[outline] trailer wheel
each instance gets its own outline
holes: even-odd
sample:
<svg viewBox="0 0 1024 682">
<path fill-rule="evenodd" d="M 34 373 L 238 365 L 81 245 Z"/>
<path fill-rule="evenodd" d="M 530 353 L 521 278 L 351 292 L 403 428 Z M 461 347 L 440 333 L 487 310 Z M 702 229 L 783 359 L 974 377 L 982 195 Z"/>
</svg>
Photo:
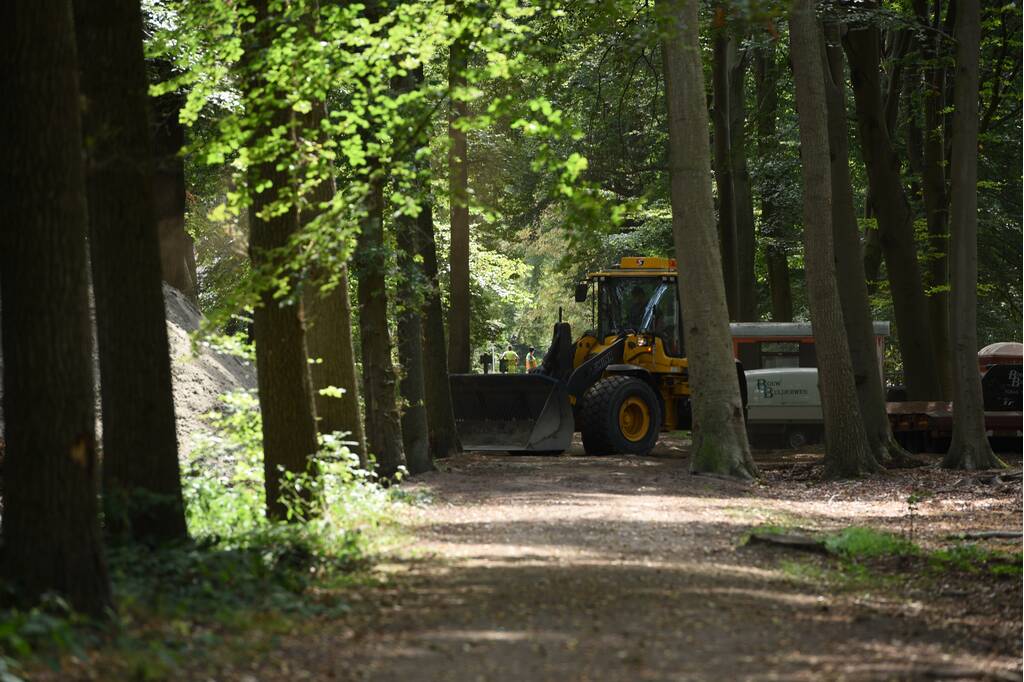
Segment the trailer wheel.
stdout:
<svg viewBox="0 0 1024 682">
<path fill-rule="evenodd" d="M 810 438 L 805 428 L 796 427 L 788 429 L 786 436 L 786 441 L 789 448 L 794 449 L 798 449 L 805 446 L 810 442 Z"/>
<path fill-rule="evenodd" d="M 638 378 L 626 376 L 610 376 L 596 382 L 583 396 L 581 433 L 584 448 L 587 454 L 597 455 L 610 454 L 630 454 L 643 455 L 649 453 L 657 441 L 662 421 L 662 417 L 657 394 L 647 383 Z"/>
</svg>

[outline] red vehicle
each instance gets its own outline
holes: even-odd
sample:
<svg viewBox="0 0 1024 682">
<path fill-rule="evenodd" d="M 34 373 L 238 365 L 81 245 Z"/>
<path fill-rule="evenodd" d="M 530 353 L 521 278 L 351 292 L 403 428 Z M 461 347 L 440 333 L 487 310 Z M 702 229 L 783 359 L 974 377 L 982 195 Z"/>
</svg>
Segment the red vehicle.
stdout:
<svg viewBox="0 0 1024 682">
<path fill-rule="evenodd" d="M 985 422 L 987 434 L 996 449 L 1019 451 L 1023 433 L 1022 390 L 1024 347 L 1019 343 L 1003 342 L 987 346 L 978 352 L 979 368 L 981 372 L 985 411 Z M 888 402 L 887 409 L 894 434 L 901 445 L 913 451 L 946 452 L 951 439 L 953 424 L 953 404 L 949 402 Z"/>
</svg>

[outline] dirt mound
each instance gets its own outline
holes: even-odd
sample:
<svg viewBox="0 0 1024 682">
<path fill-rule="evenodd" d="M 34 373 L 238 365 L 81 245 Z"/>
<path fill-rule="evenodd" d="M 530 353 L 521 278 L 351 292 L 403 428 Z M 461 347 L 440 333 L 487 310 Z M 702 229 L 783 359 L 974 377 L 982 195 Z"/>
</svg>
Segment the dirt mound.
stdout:
<svg viewBox="0 0 1024 682">
<path fill-rule="evenodd" d="M 251 364 L 229 355 L 217 352 L 204 345 L 197 346 L 194 354 L 189 334 L 199 328 L 203 316 L 196 307 L 177 290 L 165 284 L 163 292 L 172 370 L 179 451 L 183 454 L 191 450 L 196 435 L 207 429 L 203 415 L 219 407 L 218 396 L 237 389 L 256 388 L 256 369 Z M 94 371 L 97 378 L 97 433 L 100 434 L 98 361 L 94 344 Z M 3 434 L 3 412 L 0 404 L 0 439 Z M 3 361 L 0 354 L 0 379 L 2 379 Z M 2 398 L 2 381 L 0 381 L 0 398 Z"/>
</svg>

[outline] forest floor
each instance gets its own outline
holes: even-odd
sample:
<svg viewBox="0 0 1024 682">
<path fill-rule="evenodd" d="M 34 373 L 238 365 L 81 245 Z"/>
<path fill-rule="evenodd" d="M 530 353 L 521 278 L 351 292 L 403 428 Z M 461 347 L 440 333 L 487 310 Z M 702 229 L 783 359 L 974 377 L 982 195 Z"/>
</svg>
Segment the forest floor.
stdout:
<svg viewBox="0 0 1024 682">
<path fill-rule="evenodd" d="M 469 453 L 441 462 L 439 471 L 410 480 L 401 487 L 421 501 L 404 520 L 410 540 L 375 569 L 373 579 L 348 591 L 349 612 L 339 619 L 311 621 L 276 638 L 272 646 L 219 669 L 210 679 L 474 680 L 961 679 L 1021 679 L 1022 605 L 1019 540 L 986 540 L 965 549 L 948 536 L 965 531 L 1021 529 L 1020 477 L 1004 481 L 926 466 L 839 483 L 820 480 L 820 454 L 760 453 L 763 480 L 753 485 L 688 474 L 687 442 L 668 437 L 650 457 L 585 457 L 578 448 L 560 457 L 531 457 Z M 866 526 L 912 539 L 920 550 L 909 555 L 820 555 L 746 542 L 752 530 L 769 526 L 833 533 L 849 526 Z M 1019 471 L 1019 454 L 1008 462 Z"/>
</svg>

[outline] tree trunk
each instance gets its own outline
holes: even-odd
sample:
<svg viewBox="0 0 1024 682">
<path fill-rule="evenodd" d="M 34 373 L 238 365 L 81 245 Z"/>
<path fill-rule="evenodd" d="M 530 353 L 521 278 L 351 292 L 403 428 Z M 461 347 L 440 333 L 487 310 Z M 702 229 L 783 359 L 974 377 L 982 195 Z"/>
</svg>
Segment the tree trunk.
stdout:
<svg viewBox="0 0 1024 682">
<path fill-rule="evenodd" d="M 822 60 L 824 52 L 821 33 L 811 0 L 795 0 L 789 17 L 791 50 L 800 133 L 806 282 L 818 362 L 818 376 L 826 438 L 825 472 L 828 477 L 851 477 L 876 468 L 862 422 L 836 276 L 832 231 L 832 187 L 827 113 Z"/>
<path fill-rule="evenodd" d="M 787 255 L 781 237 L 780 217 L 773 198 L 775 178 L 763 177 L 759 190 L 761 197 L 761 235 L 771 301 L 771 320 L 777 322 L 788 322 L 793 320 L 792 297 Z M 773 39 L 755 52 L 755 85 L 757 101 L 757 149 L 759 157 L 764 159 L 774 154 L 777 148 L 776 121 L 778 105 L 778 67 L 775 54 L 775 43 Z"/>
<path fill-rule="evenodd" d="M 433 200 L 428 194 L 423 200 L 420 213 L 417 217 L 418 236 L 417 243 L 423 263 L 426 287 L 423 324 L 424 332 L 423 352 L 425 360 L 424 380 L 429 432 L 430 451 L 434 459 L 447 457 L 458 453 L 461 449 L 454 419 L 453 403 L 448 375 L 444 321 L 438 281 L 438 264 L 433 219 Z"/>
<path fill-rule="evenodd" d="M 395 369 L 392 362 L 392 345 L 387 314 L 387 293 L 386 289 L 387 251 L 383 242 L 384 180 L 378 162 L 374 160 L 371 165 L 365 213 L 353 263 L 358 281 L 359 324 L 363 369 L 367 448 L 376 460 L 376 471 L 385 480 L 391 479 L 405 463 L 399 414 L 397 402 Z"/>
<path fill-rule="evenodd" d="M 893 438 L 885 404 L 885 396 L 866 283 L 862 268 L 862 252 L 849 171 L 849 159 L 844 58 L 840 42 L 839 26 L 835 23 L 826 25 L 825 90 L 827 104 L 829 145 L 831 152 L 832 229 L 838 289 L 861 413 L 871 453 L 877 462 L 886 462 L 903 459 L 906 455 Z"/>
<path fill-rule="evenodd" d="M 714 28 L 712 81 L 714 102 L 712 113 L 714 129 L 714 171 L 718 197 L 718 233 L 729 320 L 738 320 L 739 275 L 737 264 L 737 239 L 736 212 L 730 143 L 729 73 L 731 64 L 734 60 L 735 44 L 724 27 Z"/>
<path fill-rule="evenodd" d="M 685 337 L 689 361 L 689 379 L 693 394 L 694 440 L 690 468 L 694 473 L 712 473 L 747 478 L 757 475 L 745 432 L 743 410 L 733 357 L 720 252 L 714 222 L 714 210 L 711 186 L 707 112 L 698 33 L 698 0 L 663 0 L 657 5 L 667 21 L 668 30 L 663 45 L 669 137 L 669 161 L 675 249 L 680 263 L 679 292 L 685 323 Z"/>
<path fill-rule="evenodd" d="M 924 59 L 932 64 L 925 72 L 923 97 L 924 123 L 922 178 L 922 192 L 929 241 L 928 284 L 932 288 L 928 300 L 928 310 L 944 400 L 952 397 L 952 357 L 950 345 L 949 293 L 949 268 L 948 197 L 945 177 L 946 167 L 943 112 L 945 108 L 945 67 L 937 63 L 942 51 L 943 37 L 941 31 L 941 2 L 936 1 L 933 24 L 934 36 L 926 34 L 922 51 Z M 920 7 L 919 19 L 924 24 L 928 23 L 927 8 Z"/>
<path fill-rule="evenodd" d="M 338 281 L 334 289 L 326 293 L 310 287 L 305 288 L 303 295 L 305 318 L 307 351 L 312 362 L 310 368 L 319 432 L 324 435 L 339 432 L 347 433 L 346 439 L 351 443 L 350 447 L 359 457 L 362 468 L 367 466 L 365 436 L 360 408 L 360 394 L 358 373 L 356 368 L 351 323 L 352 314 L 350 301 L 347 263 L 337 265 Z M 303 216 L 303 223 L 313 220 L 320 211 L 320 206 L 333 198 L 337 190 L 333 176 L 321 182 L 310 199 L 314 207 L 309 216 Z M 306 125 L 309 130 L 317 129 L 327 112 L 322 102 L 315 108 L 316 116 Z M 329 387 L 341 388 L 343 392 L 339 398 L 321 393 Z"/>
<path fill-rule="evenodd" d="M 747 165 L 745 76 L 749 60 L 745 53 L 737 58 L 729 70 L 730 146 L 733 184 L 734 188 L 738 289 L 737 320 L 742 321 L 754 321 L 758 319 L 757 288 L 755 269 L 756 235 L 750 173 Z"/>
<path fill-rule="evenodd" d="M 185 229 L 186 195 L 184 160 L 179 153 L 185 143 L 184 128 L 178 118 L 185 101 L 184 92 L 176 91 L 152 99 L 155 166 L 152 179 L 154 209 L 158 227 L 162 279 L 183 293 L 190 300 L 198 306 L 198 287 L 193 240 Z M 155 65 L 161 81 L 172 76 L 172 67 L 167 61 L 158 60 Z"/>
<path fill-rule="evenodd" d="M 425 278 L 419 254 L 418 218 L 401 212 L 395 219 L 398 273 L 399 280 L 396 294 L 399 304 L 397 319 L 397 350 L 402 372 L 398 387 L 404 403 L 401 419 L 403 446 L 410 474 L 424 473 L 435 469 L 431 456 L 425 396 L 423 325 Z M 404 141 L 408 150 L 404 155 L 410 171 L 415 174 L 413 189 L 417 197 L 421 212 L 424 206 L 428 182 L 415 160 L 428 144 L 422 136 L 417 139 Z M 409 93 L 417 87 L 417 78 L 412 72 L 393 78 L 395 91 Z"/>
<path fill-rule="evenodd" d="M 858 120 L 858 130 L 868 177 L 869 189 L 879 228 L 879 237 L 887 268 L 907 391 L 909 400 L 939 399 L 941 393 L 927 313 L 928 308 L 918 264 L 913 223 L 914 217 L 904 191 L 898 161 L 891 142 L 879 80 L 879 34 L 877 28 L 870 26 L 850 29 L 843 40 L 849 60 Z"/>
<path fill-rule="evenodd" d="M 7 585 L 6 596 L 27 607 L 51 590 L 65 595 L 72 608 L 101 618 L 112 603 L 97 514 L 94 395 L 87 279 L 85 187 L 81 159 L 82 142 L 74 30 L 70 3 L 21 0 L 6 5 L 0 25 L 0 58 L 8 99 L 0 110 L 0 128 L 5 136 L 0 149 L 0 292 L 2 297 L 3 403 L 6 442 L 3 469 L 2 553 L 0 557 L 0 574 Z"/>
<path fill-rule="evenodd" d="M 282 298 L 275 297 L 274 290 L 264 290 L 254 313 L 254 334 L 259 395 L 262 419 L 266 505 L 267 516 L 272 519 L 285 519 L 288 508 L 281 498 L 289 492 L 282 489 L 283 472 L 303 474 L 313 472 L 312 462 L 318 447 L 312 383 L 308 362 L 301 300 L 295 300 L 297 281 L 286 260 L 279 254 L 299 227 L 299 208 L 293 205 L 284 212 L 271 216 L 264 215 L 265 209 L 276 201 L 291 181 L 287 168 L 277 169 L 277 158 L 269 158 L 254 166 L 250 172 L 250 188 L 268 180 L 272 186 L 253 195 L 250 210 L 250 256 L 254 270 L 267 274 L 274 273 L 288 280 L 288 294 Z M 257 24 L 252 35 L 255 44 L 248 46 L 247 68 L 250 73 L 246 96 L 258 88 L 273 87 L 266 80 L 257 58 L 268 48 L 275 18 L 268 15 L 267 0 L 258 0 L 255 4 Z M 293 114 L 285 102 L 281 101 L 282 108 L 266 111 L 253 106 L 253 114 L 269 120 L 259 126 L 255 139 L 268 138 L 274 129 L 289 127 Z M 260 94 L 261 104 L 269 99 Z"/>
<path fill-rule="evenodd" d="M 978 104 L 980 33 L 980 12 L 978 0 L 958 0 L 955 37 L 957 41 L 951 159 L 950 215 L 952 268 L 951 277 L 951 319 L 954 369 L 953 432 L 951 446 L 943 462 L 944 467 L 964 469 L 984 469 L 1004 466 L 992 450 L 986 434 L 983 395 L 977 359 L 977 216 Z"/>
<path fill-rule="evenodd" d="M 153 199 L 153 144 L 147 115 L 148 103 L 141 8 L 137 0 L 120 0 L 100 4 L 81 0 L 74 3 L 79 60 L 84 134 L 88 142 L 85 150 L 89 232 L 100 368 L 103 427 L 103 496 L 106 527 L 112 536 L 125 540 L 161 542 L 187 537 L 179 468 L 169 349 L 164 308 L 157 223 Z"/>
<path fill-rule="evenodd" d="M 468 43 L 460 37 L 451 44 L 449 59 L 449 88 L 452 94 L 449 128 L 450 147 L 449 152 L 449 189 L 450 211 L 450 292 L 448 365 L 452 373 L 468 373 L 470 369 L 471 341 L 470 336 L 469 241 L 468 153 L 466 132 L 458 124 L 468 116 L 468 106 L 455 92 L 465 86 L 465 71 L 468 59 Z"/>
</svg>

